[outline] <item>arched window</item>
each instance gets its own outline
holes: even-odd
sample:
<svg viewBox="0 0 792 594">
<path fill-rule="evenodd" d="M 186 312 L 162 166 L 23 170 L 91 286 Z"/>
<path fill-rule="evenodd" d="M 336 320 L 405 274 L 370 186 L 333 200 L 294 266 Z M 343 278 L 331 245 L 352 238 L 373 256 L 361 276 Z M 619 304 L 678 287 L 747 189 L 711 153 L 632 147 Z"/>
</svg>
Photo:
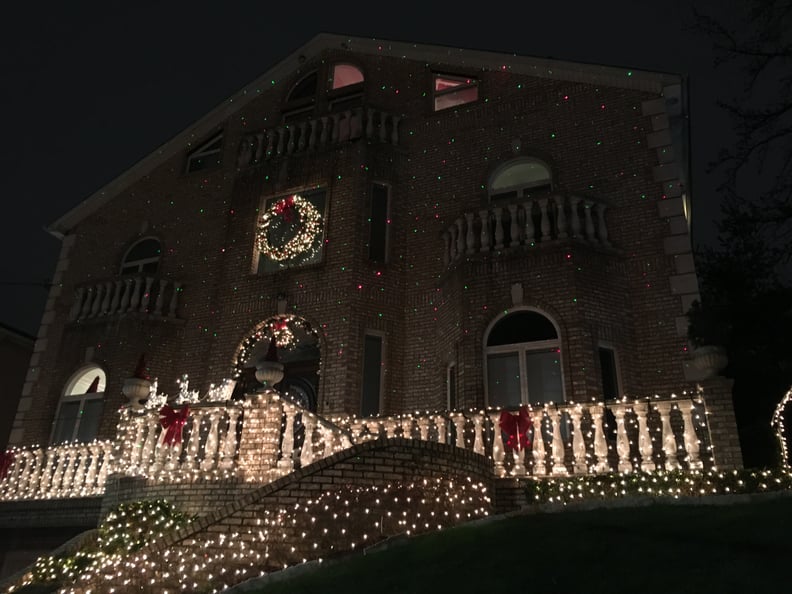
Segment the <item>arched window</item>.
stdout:
<svg viewBox="0 0 792 594">
<path fill-rule="evenodd" d="M 540 404 L 550 402 L 560 402 L 564 400 L 560 350 L 560 339 L 556 325 L 548 318 L 536 311 L 522 310 L 503 317 L 491 328 L 487 336 L 485 349 L 488 405 L 495 407 L 514 407 L 524 404 Z"/>
<path fill-rule="evenodd" d="M 317 72 L 315 71 L 310 73 L 297 82 L 290 92 L 287 98 L 287 103 L 300 102 L 309 100 L 314 101 L 317 90 Z"/>
<path fill-rule="evenodd" d="M 359 84 L 364 81 L 364 77 L 363 73 L 357 66 L 347 63 L 338 63 L 333 65 L 331 77 L 331 89 L 335 90 Z"/>
<path fill-rule="evenodd" d="M 144 238 L 132 245 L 126 253 L 122 261 L 121 270 L 121 274 L 149 273 L 152 274 L 157 272 L 161 250 L 160 242 L 154 238 Z"/>
<path fill-rule="evenodd" d="M 104 371 L 96 365 L 88 365 L 77 372 L 68 380 L 58 407 L 52 438 L 52 443 L 57 444 L 65 442 L 89 442 L 96 438 L 103 410 L 106 376 Z"/>
<path fill-rule="evenodd" d="M 502 199 L 510 199 L 530 196 L 531 193 L 551 189 L 552 181 L 550 168 L 540 160 L 524 158 L 511 161 L 498 168 L 491 177 L 488 189 L 491 200 Z"/>
</svg>

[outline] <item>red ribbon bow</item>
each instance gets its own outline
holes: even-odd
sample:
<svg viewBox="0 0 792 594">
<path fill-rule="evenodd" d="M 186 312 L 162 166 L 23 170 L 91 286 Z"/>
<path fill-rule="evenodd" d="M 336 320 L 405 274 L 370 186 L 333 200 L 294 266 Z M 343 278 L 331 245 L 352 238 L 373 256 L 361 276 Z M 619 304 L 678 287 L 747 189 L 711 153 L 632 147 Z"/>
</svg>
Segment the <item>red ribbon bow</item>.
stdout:
<svg viewBox="0 0 792 594">
<path fill-rule="evenodd" d="M 189 415 L 189 408 L 186 403 L 181 409 L 177 410 L 168 405 L 163 406 L 160 410 L 160 422 L 165 431 L 163 439 L 163 444 L 168 445 L 180 444 L 182 441 L 182 430 L 186 422 Z"/>
<path fill-rule="evenodd" d="M 0 481 L 6 478 L 7 474 L 15 459 L 14 453 L 10 452 L 4 452 L 0 454 Z"/>
<path fill-rule="evenodd" d="M 527 406 L 521 406 L 518 413 L 515 415 L 508 411 L 502 411 L 500 416 L 499 423 L 499 428 L 509 436 L 505 444 L 506 448 L 513 450 L 527 449 L 531 446 L 531 442 L 528 433 L 532 425 L 528 411 Z"/>
<path fill-rule="evenodd" d="M 281 215 L 286 222 L 291 222 L 293 218 L 294 214 L 294 198 L 295 197 L 291 196 L 279 201 L 275 204 L 274 209 L 276 214 Z"/>
</svg>

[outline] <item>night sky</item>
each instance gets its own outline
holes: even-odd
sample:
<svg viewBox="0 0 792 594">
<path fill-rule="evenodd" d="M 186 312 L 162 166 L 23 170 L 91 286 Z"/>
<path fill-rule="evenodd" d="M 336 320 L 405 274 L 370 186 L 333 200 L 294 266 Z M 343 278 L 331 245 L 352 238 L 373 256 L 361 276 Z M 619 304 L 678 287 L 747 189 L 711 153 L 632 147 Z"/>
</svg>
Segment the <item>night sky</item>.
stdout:
<svg viewBox="0 0 792 594">
<path fill-rule="evenodd" d="M 434 3 L 398 4 L 291 3 L 181 2 L 104 4 L 50 2 L 20 4 L 4 14 L 0 53 L 5 121 L 2 148 L 4 231 L 0 236 L 0 322 L 35 335 L 48 290 L 28 283 L 45 283 L 55 268 L 60 242 L 46 232 L 45 227 L 316 35 L 323 32 L 478 49 L 686 74 L 690 76 L 693 155 L 693 230 L 695 243 L 713 243 L 718 200 L 715 189 L 719 177 L 706 171 L 720 148 L 731 141 L 726 116 L 716 107 L 716 100 L 737 90 L 739 84 L 731 71 L 714 70 L 711 41 L 690 30 L 691 12 L 688 2 L 585 1 L 571 0 L 564 2 L 484 2 L 477 11 L 430 8 Z"/>
</svg>

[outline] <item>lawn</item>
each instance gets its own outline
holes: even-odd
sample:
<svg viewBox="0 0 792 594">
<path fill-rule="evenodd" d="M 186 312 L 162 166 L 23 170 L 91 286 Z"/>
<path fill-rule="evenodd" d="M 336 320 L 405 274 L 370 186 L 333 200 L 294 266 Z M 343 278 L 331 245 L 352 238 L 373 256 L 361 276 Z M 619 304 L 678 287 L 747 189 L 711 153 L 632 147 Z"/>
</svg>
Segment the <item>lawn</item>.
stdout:
<svg viewBox="0 0 792 594">
<path fill-rule="evenodd" d="M 641 507 L 564 512 L 513 517 L 478 526 L 464 526 L 415 538 L 405 545 L 345 560 L 256 590 L 260 594 L 335 592 L 349 594 L 530 593 L 607 593 L 676 594 L 792 592 L 792 498 L 787 497 L 754 503 L 716 506 L 659 504 Z"/>
</svg>

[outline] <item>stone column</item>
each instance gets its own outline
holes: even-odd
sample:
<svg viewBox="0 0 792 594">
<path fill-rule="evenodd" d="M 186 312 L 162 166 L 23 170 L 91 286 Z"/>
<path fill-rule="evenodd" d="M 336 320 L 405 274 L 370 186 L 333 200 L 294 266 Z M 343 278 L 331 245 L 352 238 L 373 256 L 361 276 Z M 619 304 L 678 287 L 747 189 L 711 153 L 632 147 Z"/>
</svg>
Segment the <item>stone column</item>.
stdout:
<svg viewBox="0 0 792 594">
<path fill-rule="evenodd" d="M 278 458 L 282 408 L 279 395 L 273 391 L 267 391 L 262 393 L 247 395 L 248 400 L 246 404 L 239 447 L 239 466 L 242 477 L 247 482 L 269 482 L 271 470 L 276 467 Z"/>
<path fill-rule="evenodd" d="M 732 398 L 732 392 L 733 380 L 721 377 L 715 377 L 710 379 L 700 381 L 699 384 L 702 389 L 701 395 L 707 414 L 707 419 L 714 463 L 717 468 L 724 470 L 741 469 L 743 465 L 742 456 Z"/>
</svg>

